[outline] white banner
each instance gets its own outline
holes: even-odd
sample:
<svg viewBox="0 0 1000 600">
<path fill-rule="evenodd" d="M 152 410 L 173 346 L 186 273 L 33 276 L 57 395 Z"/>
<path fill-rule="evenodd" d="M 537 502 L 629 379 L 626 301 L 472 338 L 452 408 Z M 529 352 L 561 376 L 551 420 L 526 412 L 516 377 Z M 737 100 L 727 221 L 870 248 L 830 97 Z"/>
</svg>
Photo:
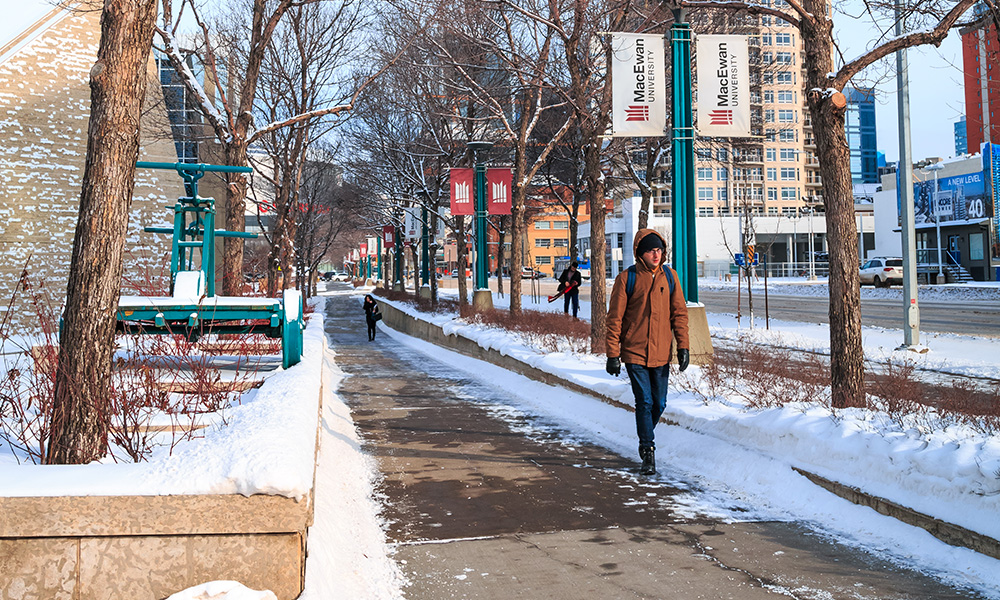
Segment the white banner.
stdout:
<svg viewBox="0 0 1000 600">
<path fill-rule="evenodd" d="M 408 240 L 416 240 L 422 236 L 422 223 L 420 218 L 421 210 L 419 207 L 408 207 L 404 209 L 405 222 L 404 227 L 404 237 Z"/>
<path fill-rule="evenodd" d="M 720 137 L 747 137 L 751 135 L 751 117 L 749 84 L 748 37 L 737 35 L 699 35 L 697 40 L 697 131 L 699 136 Z"/>
<path fill-rule="evenodd" d="M 612 67 L 613 101 L 612 136 L 617 137 L 648 137 L 664 135 L 666 120 L 666 104 L 664 63 L 664 39 L 662 35 L 652 35 L 613 33 L 612 38 Z"/>
</svg>

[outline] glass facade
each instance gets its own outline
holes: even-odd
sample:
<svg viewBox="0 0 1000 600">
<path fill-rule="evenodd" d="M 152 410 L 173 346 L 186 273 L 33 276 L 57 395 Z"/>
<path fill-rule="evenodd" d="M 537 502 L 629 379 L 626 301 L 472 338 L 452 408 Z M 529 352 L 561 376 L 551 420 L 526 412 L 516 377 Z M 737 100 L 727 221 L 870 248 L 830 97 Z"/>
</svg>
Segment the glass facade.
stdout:
<svg viewBox="0 0 1000 600">
<path fill-rule="evenodd" d="M 850 150 L 852 179 L 853 183 L 878 183 L 877 146 L 877 138 L 875 120 L 875 103 L 874 90 L 845 87 L 844 92 L 848 103 L 845 118 L 845 133 Z"/>
</svg>

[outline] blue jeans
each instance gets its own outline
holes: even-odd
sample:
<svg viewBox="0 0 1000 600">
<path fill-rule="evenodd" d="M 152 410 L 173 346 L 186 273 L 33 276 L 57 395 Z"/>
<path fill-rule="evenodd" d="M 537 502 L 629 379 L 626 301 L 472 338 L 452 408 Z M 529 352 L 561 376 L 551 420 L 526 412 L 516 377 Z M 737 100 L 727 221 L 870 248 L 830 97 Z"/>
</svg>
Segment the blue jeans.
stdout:
<svg viewBox="0 0 1000 600">
<path fill-rule="evenodd" d="M 626 363 L 625 367 L 628 374 L 635 399 L 635 413 L 637 432 L 640 448 L 655 447 L 653 430 L 665 408 L 669 374 L 669 364 L 654 368 L 648 368 L 644 366 Z"/>
<path fill-rule="evenodd" d="M 564 295 L 564 313 L 568 314 L 571 302 L 572 302 L 573 316 L 576 319 L 579 309 L 579 291 L 575 289 L 574 291 Z"/>
</svg>

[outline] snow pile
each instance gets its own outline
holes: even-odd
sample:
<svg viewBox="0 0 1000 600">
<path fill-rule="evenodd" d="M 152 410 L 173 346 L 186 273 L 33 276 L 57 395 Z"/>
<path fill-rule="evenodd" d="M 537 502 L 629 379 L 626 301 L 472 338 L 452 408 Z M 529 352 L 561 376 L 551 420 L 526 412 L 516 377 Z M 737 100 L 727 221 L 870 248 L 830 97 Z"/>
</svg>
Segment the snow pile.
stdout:
<svg viewBox="0 0 1000 600">
<path fill-rule="evenodd" d="M 215 581 L 195 586 L 169 596 L 166 600 L 278 600 L 272 591 L 258 591 L 252 590 L 235 581 Z"/>
<path fill-rule="evenodd" d="M 240 494 L 247 496 L 257 493 L 279 495 L 301 500 L 312 488 L 320 384 L 325 344 L 322 314 L 311 314 L 304 335 L 302 362 L 287 370 L 279 370 L 268 376 L 261 388 L 245 393 L 239 405 L 226 410 L 225 422 L 214 423 L 198 433 L 202 436 L 171 448 L 167 446 L 155 448 L 148 462 L 127 464 L 49 465 L 19 465 L 7 451 L 0 458 L 0 495 L 11 497 L 46 496 Z"/>
</svg>

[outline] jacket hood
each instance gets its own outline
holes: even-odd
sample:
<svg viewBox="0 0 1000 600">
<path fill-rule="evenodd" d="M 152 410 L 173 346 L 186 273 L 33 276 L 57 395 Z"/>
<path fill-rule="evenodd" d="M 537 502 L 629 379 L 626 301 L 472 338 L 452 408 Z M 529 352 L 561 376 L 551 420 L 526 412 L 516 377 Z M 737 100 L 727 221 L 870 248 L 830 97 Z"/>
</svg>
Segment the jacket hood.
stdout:
<svg viewBox="0 0 1000 600">
<path fill-rule="evenodd" d="M 666 250 L 667 246 L 666 239 L 660 234 L 653 229 L 649 228 L 645 228 L 637 231 L 633 243 L 633 253 L 636 265 L 642 265 L 643 268 L 648 268 L 645 263 L 638 254 L 638 247 L 641 240 L 650 234 L 653 234 L 660 238 L 664 245 L 664 251 L 661 256 L 661 261 L 659 266 L 667 262 L 667 254 Z"/>
</svg>

